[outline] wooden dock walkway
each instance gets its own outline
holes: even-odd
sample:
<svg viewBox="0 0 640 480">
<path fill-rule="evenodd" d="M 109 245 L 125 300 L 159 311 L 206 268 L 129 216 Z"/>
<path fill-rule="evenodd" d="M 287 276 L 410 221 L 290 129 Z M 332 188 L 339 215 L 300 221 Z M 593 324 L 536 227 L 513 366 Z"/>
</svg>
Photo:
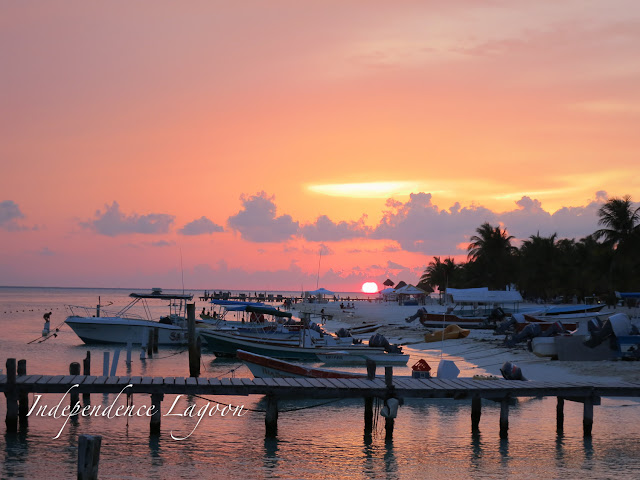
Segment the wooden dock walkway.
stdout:
<svg viewBox="0 0 640 480">
<path fill-rule="evenodd" d="M 266 423 L 267 435 L 273 435 L 277 430 L 277 399 L 282 398 L 326 399 L 331 398 L 363 398 L 365 402 L 365 434 L 373 414 L 371 406 L 373 398 L 396 399 L 401 404 L 403 398 L 442 399 L 471 400 L 472 430 L 477 430 L 480 420 L 482 399 L 489 399 L 501 403 L 500 424 L 500 437 L 507 437 L 509 405 L 518 397 L 557 397 L 558 403 L 557 410 L 558 430 L 562 429 L 564 400 L 584 403 L 584 414 L 583 423 L 585 436 L 590 436 L 593 419 L 593 405 L 600 405 L 600 397 L 640 397 L 640 384 L 620 381 L 571 381 L 563 382 L 541 381 L 520 381 L 500 379 L 419 379 L 387 376 L 383 378 L 365 379 L 338 379 L 282 378 L 271 379 L 119 376 L 63 375 L 14 375 L 7 369 L 8 375 L 0 375 L 0 392 L 4 392 L 7 399 L 7 430 L 16 429 L 18 410 L 24 413 L 29 407 L 22 405 L 18 408 L 18 402 L 28 401 L 28 393 L 57 394 L 68 392 L 72 387 L 75 394 L 118 394 L 127 386 L 127 394 L 150 394 L 152 402 L 160 412 L 160 404 L 165 394 L 240 396 L 253 395 L 267 395 Z M 159 433 L 160 420 L 159 415 L 151 420 L 151 433 Z M 387 437 L 393 430 L 393 418 L 387 418 Z"/>
</svg>

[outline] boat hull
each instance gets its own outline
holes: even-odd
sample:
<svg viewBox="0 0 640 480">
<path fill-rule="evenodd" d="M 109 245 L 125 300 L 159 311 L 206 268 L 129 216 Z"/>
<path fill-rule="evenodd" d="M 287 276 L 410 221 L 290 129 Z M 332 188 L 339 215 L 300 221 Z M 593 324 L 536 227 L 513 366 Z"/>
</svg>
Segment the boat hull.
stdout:
<svg viewBox="0 0 640 480">
<path fill-rule="evenodd" d="M 141 319 L 129 319 L 118 317 L 78 317 L 70 316 L 65 321 L 79 338 L 86 344 L 126 344 L 130 342 L 134 344 L 147 344 L 150 329 L 157 328 L 159 333 L 158 340 L 158 345 L 182 346 L 188 344 L 188 336 L 187 329 L 179 326 Z"/>
<path fill-rule="evenodd" d="M 325 364 L 330 365 L 346 365 L 365 366 L 368 360 L 372 360 L 379 366 L 399 366 L 406 365 L 409 360 L 409 354 L 381 353 L 383 354 L 365 352 L 351 353 L 340 351 L 332 351 L 334 352 L 320 353 L 316 354 L 317 358 Z"/>
<path fill-rule="evenodd" d="M 242 350 L 261 355 L 282 359 L 318 361 L 317 353 L 323 353 L 335 351 L 336 345 L 309 347 L 294 346 L 274 341 L 270 341 L 265 339 L 254 338 L 218 331 L 207 331 L 200 334 L 205 341 L 207 348 L 218 357 L 235 357 L 238 350 Z M 381 353 L 385 351 L 381 348 L 374 348 L 361 345 L 352 345 L 348 346 L 339 346 L 339 350 L 344 350 L 356 353 L 366 351 L 373 353 Z"/>
<path fill-rule="evenodd" d="M 255 378 L 366 378 L 366 374 L 336 371 L 328 369 L 314 368 L 294 364 L 273 358 L 255 354 L 241 350 L 237 350 L 237 355 L 247 366 Z"/>
</svg>

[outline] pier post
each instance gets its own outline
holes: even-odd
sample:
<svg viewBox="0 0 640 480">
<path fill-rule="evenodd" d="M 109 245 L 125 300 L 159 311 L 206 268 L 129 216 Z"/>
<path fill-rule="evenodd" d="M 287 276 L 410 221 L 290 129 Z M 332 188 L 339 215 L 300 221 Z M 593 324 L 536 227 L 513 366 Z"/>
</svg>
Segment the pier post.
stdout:
<svg viewBox="0 0 640 480">
<path fill-rule="evenodd" d="M 200 373 L 200 352 L 197 345 L 197 339 L 195 327 L 195 304 L 186 304 L 187 310 L 188 329 L 189 369 L 191 377 L 199 377 Z"/>
<path fill-rule="evenodd" d="M 373 397 L 364 397 L 364 432 L 365 438 L 371 438 L 373 429 Z"/>
<path fill-rule="evenodd" d="M 564 417 L 564 398 L 559 396 L 557 398 L 556 414 L 557 412 L 556 427 L 557 433 L 559 434 L 563 433 Z"/>
<path fill-rule="evenodd" d="M 159 333 L 159 327 L 154 327 L 153 330 L 153 353 L 158 353 Z"/>
<path fill-rule="evenodd" d="M 471 413 L 472 433 L 479 433 L 479 425 L 481 417 L 481 409 L 482 401 L 481 397 L 477 396 L 473 396 L 471 406 Z"/>
<path fill-rule="evenodd" d="M 268 438 L 273 438 L 277 436 L 277 429 L 278 411 L 277 398 L 272 395 L 267 395 L 267 400 L 265 422 L 266 431 L 265 436 Z"/>
<path fill-rule="evenodd" d="M 104 352 L 103 353 L 103 376 L 105 376 L 105 377 L 109 375 L 110 353 L 111 352 L 106 351 Z"/>
<path fill-rule="evenodd" d="M 393 367 L 385 367 L 385 382 L 387 389 L 387 399 L 385 403 L 389 412 L 389 415 L 385 417 L 385 440 L 388 441 L 392 440 L 395 420 L 395 415 L 391 413 L 391 407 L 389 404 L 390 401 L 398 401 L 393 397 L 395 390 L 393 383 Z"/>
<path fill-rule="evenodd" d="M 505 398 L 501 400 L 500 421 L 499 420 L 500 431 L 500 438 L 505 440 L 508 436 L 508 426 L 509 420 L 508 422 L 509 410 L 509 398 Z"/>
<path fill-rule="evenodd" d="M 87 351 L 87 355 L 86 356 L 83 360 L 83 375 L 88 376 L 90 375 L 91 366 L 91 356 L 90 351 Z M 88 393 L 83 393 L 83 402 L 85 405 L 90 404 L 90 394 Z"/>
<path fill-rule="evenodd" d="M 78 453 L 77 476 L 77 480 L 98 480 L 98 475 L 99 459 L 102 436 L 83 435 L 78 436 Z"/>
<path fill-rule="evenodd" d="M 584 408 L 583 425 L 584 437 L 591 437 L 592 432 L 593 420 L 593 399 L 590 397 L 584 397 Z"/>
<path fill-rule="evenodd" d="M 28 393 L 22 390 L 18 390 L 18 410 L 19 424 L 22 426 L 28 424 L 28 418 L 27 414 L 29 409 L 29 404 Z M 26 359 L 20 359 L 17 364 L 17 376 L 27 376 Z"/>
<path fill-rule="evenodd" d="M 372 436 L 373 428 L 373 420 L 374 416 L 373 409 L 373 397 L 364 397 L 364 432 L 365 440 L 370 440 Z M 372 380 L 375 378 L 376 368 L 376 362 L 370 359 L 366 359 L 367 377 L 368 380 Z"/>
<path fill-rule="evenodd" d="M 151 393 L 151 399 L 153 411 L 152 415 L 150 419 L 150 435 L 160 435 L 161 419 L 162 414 L 161 409 L 161 403 L 165 395 L 161 393 Z"/>
<path fill-rule="evenodd" d="M 72 362 L 69 367 L 69 374 L 75 376 L 80 375 L 81 368 L 79 362 Z M 70 393 L 70 406 L 73 408 L 79 401 L 79 394 L 77 389 L 73 389 Z"/>
<path fill-rule="evenodd" d="M 372 381 L 375 377 L 376 371 L 376 362 L 373 360 L 366 358 L 367 378 Z"/>
<path fill-rule="evenodd" d="M 153 358 L 153 347 L 154 333 L 152 328 L 148 328 L 147 337 L 147 357 L 149 358 Z"/>
<path fill-rule="evenodd" d="M 7 406 L 6 417 L 6 426 L 8 434 L 17 432 L 18 422 L 18 398 L 16 384 L 16 358 L 10 358 L 6 360 L 6 373 L 7 377 L 6 382 L 6 389 L 5 394 Z"/>
</svg>

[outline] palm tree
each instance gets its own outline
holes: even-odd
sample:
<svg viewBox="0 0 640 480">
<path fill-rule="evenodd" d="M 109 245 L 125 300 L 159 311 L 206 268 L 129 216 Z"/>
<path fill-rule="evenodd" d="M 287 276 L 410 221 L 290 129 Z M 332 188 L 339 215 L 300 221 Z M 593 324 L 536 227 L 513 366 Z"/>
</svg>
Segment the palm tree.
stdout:
<svg viewBox="0 0 640 480">
<path fill-rule="evenodd" d="M 449 283 L 453 281 L 458 267 L 450 256 L 442 262 L 439 256 L 434 256 L 421 277 L 417 286 L 421 288 L 429 287 L 433 290 L 437 287 L 442 295 L 443 293 Z"/>
<path fill-rule="evenodd" d="M 529 236 L 529 239 L 524 241 L 519 251 L 520 267 L 518 286 L 521 292 L 525 295 L 530 297 L 541 298 L 546 300 L 557 294 L 556 289 L 557 285 L 554 281 L 555 277 L 554 273 L 557 255 L 556 240 L 557 234 L 555 233 L 548 237 L 542 237 L 538 234 Z"/>
<path fill-rule="evenodd" d="M 599 219 L 598 224 L 606 227 L 596 231 L 593 236 L 597 239 L 603 239 L 605 244 L 609 246 L 614 252 L 609 272 L 610 276 L 610 289 L 625 289 L 637 284 L 638 282 L 633 275 L 640 263 L 640 207 L 634 207 L 631 196 L 627 195 L 621 198 L 611 198 L 598 211 Z"/>
<path fill-rule="evenodd" d="M 492 289 L 502 289 L 514 279 L 515 267 L 515 256 L 518 249 L 510 244 L 514 237 L 507 234 L 506 229 L 502 230 L 499 226 L 494 228 L 486 222 L 476 229 L 477 234 L 470 238 L 471 242 L 468 247 L 468 261 L 476 265 L 479 278 L 475 279 Z"/>
<path fill-rule="evenodd" d="M 634 208 L 630 195 L 620 198 L 613 198 L 607 201 L 598 211 L 599 219 L 598 224 L 607 227 L 597 230 L 594 234 L 596 239 L 603 238 L 605 243 L 611 244 L 614 249 L 625 248 L 640 232 L 640 207 Z"/>
</svg>

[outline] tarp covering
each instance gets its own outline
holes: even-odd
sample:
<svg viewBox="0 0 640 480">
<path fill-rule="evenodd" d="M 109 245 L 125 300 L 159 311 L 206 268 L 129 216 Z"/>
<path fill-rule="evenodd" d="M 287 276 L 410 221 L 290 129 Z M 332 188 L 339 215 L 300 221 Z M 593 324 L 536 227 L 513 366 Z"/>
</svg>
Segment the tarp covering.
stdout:
<svg viewBox="0 0 640 480">
<path fill-rule="evenodd" d="M 307 292 L 311 295 L 332 295 L 335 293 L 332 291 L 330 291 L 324 288 L 319 288 L 319 289 L 312 291 Z"/>
<path fill-rule="evenodd" d="M 491 291 L 486 287 L 479 288 L 459 289 L 451 288 L 447 288 L 445 294 L 452 297 L 453 302 L 458 303 L 516 303 L 523 302 L 523 298 L 519 292 L 514 290 L 508 291 Z"/>
</svg>

